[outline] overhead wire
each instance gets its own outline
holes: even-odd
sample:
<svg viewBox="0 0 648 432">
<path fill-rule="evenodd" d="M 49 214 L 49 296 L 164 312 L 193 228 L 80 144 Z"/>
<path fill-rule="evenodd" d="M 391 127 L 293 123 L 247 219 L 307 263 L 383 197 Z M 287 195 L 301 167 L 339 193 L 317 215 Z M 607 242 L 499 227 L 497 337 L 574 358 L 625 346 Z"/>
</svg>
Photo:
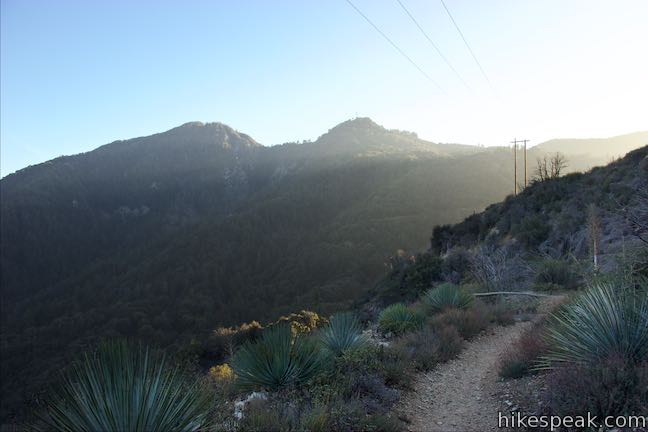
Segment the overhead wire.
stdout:
<svg viewBox="0 0 648 432">
<path fill-rule="evenodd" d="M 451 69 L 456 76 L 468 89 L 472 91 L 470 87 L 456 69 L 452 65 L 438 47 L 428 35 L 422 27 L 410 12 L 400 0 L 396 0 L 399 5 L 405 12 L 423 35 L 428 41 L 450 69 Z"/>
<path fill-rule="evenodd" d="M 488 83 L 494 93 L 497 94 L 494 87 L 492 83 L 481 64 L 477 58 L 471 47 L 457 23 L 443 0 L 440 0 L 443 6 L 455 27 L 458 32 L 471 55 L 474 60 L 479 68 L 482 74 Z"/>
<path fill-rule="evenodd" d="M 411 64 L 426 78 L 438 88 L 441 92 L 445 94 L 445 92 L 441 86 L 433 79 L 415 62 L 394 42 L 375 24 L 350 0 L 346 0 L 349 5 L 372 26 L 382 37 L 386 40 Z"/>
</svg>

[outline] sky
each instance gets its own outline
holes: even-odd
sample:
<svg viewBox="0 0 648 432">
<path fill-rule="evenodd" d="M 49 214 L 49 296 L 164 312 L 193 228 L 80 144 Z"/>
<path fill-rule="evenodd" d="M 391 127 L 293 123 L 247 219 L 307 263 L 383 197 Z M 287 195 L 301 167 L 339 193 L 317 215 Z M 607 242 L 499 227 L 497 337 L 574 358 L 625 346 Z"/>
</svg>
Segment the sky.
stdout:
<svg viewBox="0 0 648 432">
<path fill-rule="evenodd" d="M 89 151 L 105 143 L 164 131 L 190 121 L 223 122 L 267 145 L 316 138 L 340 122 L 357 116 L 370 118 L 386 127 L 412 131 L 430 141 L 503 146 L 514 138 L 527 138 L 533 145 L 552 138 L 606 137 L 648 129 L 648 0 L 444 0 L 487 76 L 483 75 L 439 0 L 400 0 L 457 72 L 446 64 L 396 0 L 350 0 L 417 65 L 413 65 L 344 0 L 274 0 L 136 1 L 0 0 L 0 172 L 3 177 L 15 170 L 59 156 Z"/>
</svg>

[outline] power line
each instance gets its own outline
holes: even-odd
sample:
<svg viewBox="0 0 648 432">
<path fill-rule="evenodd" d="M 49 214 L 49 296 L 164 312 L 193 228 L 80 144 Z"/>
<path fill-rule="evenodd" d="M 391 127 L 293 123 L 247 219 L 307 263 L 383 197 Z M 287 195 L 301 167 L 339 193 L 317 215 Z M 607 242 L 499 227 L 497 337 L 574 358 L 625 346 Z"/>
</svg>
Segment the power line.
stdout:
<svg viewBox="0 0 648 432">
<path fill-rule="evenodd" d="M 445 94 L 445 92 L 438 83 L 434 80 L 422 69 L 401 49 L 376 25 L 361 11 L 350 1 L 352 0 L 346 0 L 349 5 L 355 9 L 357 13 L 361 15 L 374 29 L 384 38 L 406 59 L 422 74 L 431 82 L 443 93 Z"/>
<path fill-rule="evenodd" d="M 463 40 L 471 55 L 494 93 L 496 93 L 495 89 L 482 66 L 471 48 L 468 42 L 464 36 L 462 32 L 446 5 L 444 0 L 440 0 L 443 6 L 455 27 L 458 32 Z"/>
<path fill-rule="evenodd" d="M 470 90 L 472 90 L 458 72 L 451 64 L 448 60 L 443 54 L 435 43 L 431 39 L 414 17 L 404 5 L 400 0 L 396 0 L 401 7 L 406 13 L 418 28 L 420 31 L 444 61 L 447 65 L 454 73 L 461 82 Z"/>
</svg>

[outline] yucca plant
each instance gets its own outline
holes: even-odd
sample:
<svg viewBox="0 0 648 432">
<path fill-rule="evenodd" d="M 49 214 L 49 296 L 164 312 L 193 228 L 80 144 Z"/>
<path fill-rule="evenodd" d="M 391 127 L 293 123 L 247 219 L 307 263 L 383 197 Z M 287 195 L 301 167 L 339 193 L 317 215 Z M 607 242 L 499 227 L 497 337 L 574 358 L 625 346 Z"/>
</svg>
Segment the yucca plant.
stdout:
<svg viewBox="0 0 648 432">
<path fill-rule="evenodd" d="M 363 346 L 366 342 L 366 338 L 362 334 L 363 327 L 358 318 L 350 313 L 340 313 L 332 316 L 328 325 L 323 328 L 320 333 L 320 340 L 325 349 L 337 356 L 341 355 L 348 350 Z"/>
<path fill-rule="evenodd" d="M 190 378 L 178 368 L 168 365 L 164 359 L 155 360 L 148 349 L 131 347 L 126 342 L 109 342 L 101 345 L 95 354 L 86 354 L 80 362 L 74 364 L 60 386 L 53 390 L 52 398 L 47 404 L 47 414 L 40 417 L 44 425 L 35 425 L 37 429 L 77 432 L 85 431 L 196 431 L 206 426 L 208 412 L 212 404 L 211 395 L 204 381 Z"/>
<path fill-rule="evenodd" d="M 472 305 L 474 300 L 474 296 L 455 285 L 450 283 L 444 283 L 435 288 L 429 290 L 422 295 L 421 299 L 424 305 L 433 313 L 437 313 L 451 308 L 464 309 Z"/>
<path fill-rule="evenodd" d="M 630 364 L 648 360 L 648 297 L 645 291 L 636 292 L 621 289 L 614 291 L 612 284 L 600 283 L 591 287 L 552 316 L 546 336 L 550 348 L 540 367 L 550 368 L 560 364 L 570 363 L 579 364 L 592 364 L 618 355 Z"/>
<path fill-rule="evenodd" d="M 237 384 L 241 390 L 257 390 L 262 389 L 274 391 L 284 387 L 304 381 L 311 377 L 323 367 L 323 361 L 319 346 L 314 340 L 302 335 L 293 336 L 290 325 L 285 323 L 280 323 L 264 331 L 261 337 L 257 341 L 245 343 L 234 355 L 232 361 L 232 367 L 237 377 Z"/>
<path fill-rule="evenodd" d="M 412 331 L 418 330 L 423 326 L 425 319 L 424 315 L 418 311 L 411 308 L 401 303 L 397 303 L 389 306 L 382 311 L 379 316 L 379 328 L 384 333 L 388 333 L 390 332 L 399 335 Z"/>
</svg>

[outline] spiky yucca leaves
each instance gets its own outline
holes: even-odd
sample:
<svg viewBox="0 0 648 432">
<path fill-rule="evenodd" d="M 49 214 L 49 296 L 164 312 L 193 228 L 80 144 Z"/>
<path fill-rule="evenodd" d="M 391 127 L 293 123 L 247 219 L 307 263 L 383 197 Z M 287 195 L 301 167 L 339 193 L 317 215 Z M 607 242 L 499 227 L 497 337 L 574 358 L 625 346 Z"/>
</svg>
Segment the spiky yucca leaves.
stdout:
<svg viewBox="0 0 648 432">
<path fill-rule="evenodd" d="M 422 295 L 421 299 L 424 305 L 433 313 L 438 313 L 450 308 L 463 309 L 467 308 L 474 302 L 474 296 L 451 283 L 444 283 L 435 288 L 429 290 Z"/>
<path fill-rule="evenodd" d="M 150 355 L 148 349 L 133 348 L 124 342 L 103 343 L 95 354 L 86 354 L 82 361 L 74 364 L 60 387 L 54 390 L 53 398 L 47 405 L 47 414 L 40 419 L 45 423 L 45 430 L 68 431 L 72 432 L 85 431 L 195 431 L 205 426 L 208 412 L 211 406 L 211 395 L 204 381 L 187 377 L 178 368 L 167 365 L 164 359 L 156 360 Z"/>
<path fill-rule="evenodd" d="M 290 324 L 280 323 L 264 331 L 259 340 L 245 343 L 234 355 L 232 361 L 232 367 L 237 376 L 237 385 L 243 390 L 255 390 L 264 389 L 274 391 L 289 385 L 305 381 L 319 371 L 323 366 L 323 360 L 318 344 L 313 340 L 301 335 L 293 337 Z"/>
<path fill-rule="evenodd" d="M 350 313 L 340 313 L 332 316 L 328 325 L 323 328 L 320 333 L 320 340 L 325 349 L 337 356 L 342 354 L 349 349 L 360 347 L 366 343 L 366 339 L 362 334 L 363 328 L 358 318 Z"/>
<path fill-rule="evenodd" d="M 425 319 L 424 315 L 418 311 L 406 306 L 400 302 L 389 306 L 382 311 L 379 316 L 379 328 L 384 333 L 388 333 L 390 332 L 399 335 L 412 331 L 418 330 L 423 326 Z"/>
<path fill-rule="evenodd" d="M 547 331 L 547 341 L 550 346 L 549 353 L 543 359 L 541 367 L 550 368 L 564 363 L 583 364 L 591 364 L 618 355 L 627 362 L 634 363 L 648 360 L 648 297 L 645 290 L 636 292 L 620 289 L 615 291 L 611 284 L 600 283 L 591 287 L 552 316 Z"/>
</svg>

